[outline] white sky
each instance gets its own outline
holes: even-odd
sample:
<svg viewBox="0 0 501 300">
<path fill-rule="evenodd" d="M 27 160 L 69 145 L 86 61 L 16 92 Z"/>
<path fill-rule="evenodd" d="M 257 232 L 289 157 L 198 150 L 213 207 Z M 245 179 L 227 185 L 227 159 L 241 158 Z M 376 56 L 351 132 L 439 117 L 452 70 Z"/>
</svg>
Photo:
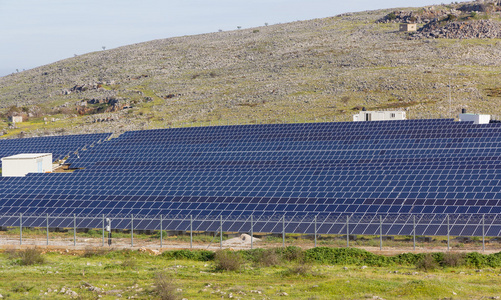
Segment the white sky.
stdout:
<svg viewBox="0 0 501 300">
<path fill-rule="evenodd" d="M 102 45 L 109 49 L 130 44 L 177 36 L 214 32 L 220 30 L 235 30 L 239 25 L 243 28 L 262 26 L 266 23 L 273 24 L 333 16 L 342 13 L 376 9 L 412 6 L 416 7 L 437 4 L 435 0 L 353 0 L 349 1 L 327 0 L 167 0 L 0 0 L 0 76 L 50 63 L 73 56 L 102 50 Z"/>
</svg>

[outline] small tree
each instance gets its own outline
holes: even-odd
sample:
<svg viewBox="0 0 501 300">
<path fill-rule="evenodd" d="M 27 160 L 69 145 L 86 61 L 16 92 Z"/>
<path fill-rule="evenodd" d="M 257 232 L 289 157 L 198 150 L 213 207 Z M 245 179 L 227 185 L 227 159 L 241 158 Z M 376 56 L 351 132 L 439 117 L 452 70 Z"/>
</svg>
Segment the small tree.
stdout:
<svg viewBox="0 0 501 300">
<path fill-rule="evenodd" d="M 102 46 L 103 52 L 106 48 L 106 46 Z"/>
</svg>

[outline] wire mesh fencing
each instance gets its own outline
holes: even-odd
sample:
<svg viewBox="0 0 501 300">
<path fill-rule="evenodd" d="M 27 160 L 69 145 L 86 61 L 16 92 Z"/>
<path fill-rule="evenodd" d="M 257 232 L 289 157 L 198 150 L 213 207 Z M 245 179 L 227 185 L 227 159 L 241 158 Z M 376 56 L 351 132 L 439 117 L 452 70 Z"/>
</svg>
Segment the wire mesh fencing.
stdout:
<svg viewBox="0 0 501 300">
<path fill-rule="evenodd" d="M 387 241 L 389 236 L 404 236 L 416 249 L 416 242 L 426 236 L 441 236 L 449 249 L 451 237 L 472 237 L 471 240 L 482 241 L 482 249 L 485 250 L 486 238 L 501 236 L 501 218 L 495 214 L 460 214 L 450 215 L 446 214 L 394 215 L 356 215 L 310 214 L 290 216 L 277 214 L 265 216 L 261 215 L 232 216 L 214 215 L 194 216 L 190 215 L 160 216 L 153 217 L 136 215 L 120 216 L 91 216 L 81 215 L 61 216 L 18 214 L 18 215 L 0 215 L 0 227 L 5 230 L 19 230 L 19 236 L 15 239 L 11 233 L 3 244 L 16 244 L 23 245 L 23 230 L 37 228 L 39 232 L 36 243 L 40 245 L 52 245 L 51 232 L 65 231 L 73 246 L 77 246 L 77 233 L 90 230 L 100 233 L 100 245 L 96 245 L 96 235 L 94 234 L 94 246 L 111 245 L 113 231 L 121 230 L 121 239 L 124 240 L 124 231 L 130 234 L 130 246 L 135 247 L 135 234 L 142 232 L 156 232 L 154 241 L 160 248 L 165 247 L 166 235 L 175 232 L 189 237 L 189 246 L 193 249 L 193 235 L 201 232 L 208 233 L 213 237 L 210 244 L 219 242 L 221 249 L 223 245 L 223 233 L 243 233 L 250 236 L 250 243 L 246 246 L 254 247 L 255 235 L 260 236 L 268 234 L 282 239 L 282 245 L 286 246 L 286 237 L 293 235 L 307 235 L 316 248 L 320 238 L 330 234 L 346 240 L 346 246 L 350 248 L 350 242 L 357 236 L 379 237 L 379 248 L 383 248 L 383 240 Z M 46 237 L 40 237 L 42 231 Z"/>
</svg>

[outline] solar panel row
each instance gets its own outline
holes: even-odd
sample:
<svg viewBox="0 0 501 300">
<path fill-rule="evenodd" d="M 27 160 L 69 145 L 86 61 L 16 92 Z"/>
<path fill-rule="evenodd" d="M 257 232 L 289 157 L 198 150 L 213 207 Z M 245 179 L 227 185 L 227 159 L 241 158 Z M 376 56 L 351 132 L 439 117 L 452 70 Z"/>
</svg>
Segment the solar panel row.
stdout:
<svg viewBox="0 0 501 300">
<path fill-rule="evenodd" d="M 85 148 L 101 142 L 110 137 L 111 134 L 106 133 L 104 134 L 96 134 L 74 135 L 44 137 L 15 139 L 0 139 L 0 158 L 14 155 L 22 153 L 52 153 L 53 159 L 54 161 L 63 159 L 68 156 L 74 155 L 75 152 L 78 152 Z M 0 162 L 0 169 L 1 167 L 1 160 Z"/>
<path fill-rule="evenodd" d="M 0 182 L 0 214 L 5 216 L 0 221 L 15 224 L 20 212 L 33 224 L 45 224 L 45 215 L 49 214 L 53 224 L 63 225 L 73 220 L 63 216 L 79 215 L 78 227 L 100 227 L 102 215 L 118 220 L 115 228 L 128 228 L 131 214 L 142 220 L 135 222 L 135 228 L 158 229 L 161 215 L 163 229 L 187 230 L 190 216 L 195 219 L 197 230 L 211 230 L 219 227 L 219 218 L 223 217 L 226 231 L 249 231 L 251 215 L 255 221 L 255 231 L 275 232 L 282 230 L 282 217 L 286 220 L 286 232 L 313 232 L 313 219 L 318 220 L 318 233 L 345 233 L 347 217 L 350 234 L 375 234 L 379 232 L 379 216 L 384 216 L 384 234 L 411 234 L 415 215 L 418 234 L 444 234 L 448 215 L 452 232 L 459 235 L 481 235 L 481 220 L 485 221 L 487 235 L 498 236 L 501 232 L 501 221 L 496 217 L 501 211 L 500 124 L 476 125 L 470 122 L 455 122 L 445 119 L 368 122 L 249 125 L 166 129 L 127 132 L 114 140 L 96 145 L 67 160 L 73 168 L 86 168 L 69 174 L 31 174 L 24 178 L 3 178 Z"/>
</svg>

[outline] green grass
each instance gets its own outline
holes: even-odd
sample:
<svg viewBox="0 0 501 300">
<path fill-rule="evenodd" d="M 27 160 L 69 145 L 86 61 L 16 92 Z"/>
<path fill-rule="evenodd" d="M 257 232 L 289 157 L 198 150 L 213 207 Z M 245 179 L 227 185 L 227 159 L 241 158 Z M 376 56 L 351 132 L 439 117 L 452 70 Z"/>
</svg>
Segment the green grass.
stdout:
<svg viewBox="0 0 501 300">
<path fill-rule="evenodd" d="M 137 299 L 157 299 L 158 274 L 164 274 L 179 298 L 200 299 L 230 298 L 230 292 L 233 298 L 248 299 L 276 299 L 287 293 L 287 299 L 371 299 L 376 296 L 386 299 L 441 299 L 446 298 L 461 299 L 472 298 L 476 299 L 495 297 L 501 293 L 501 278 L 496 270 L 488 268 L 479 273 L 473 268 L 464 267 L 454 268 L 441 268 L 428 272 L 420 272 L 412 265 L 396 265 L 381 267 L 364 267 L 354 264 L 339 264 L 331 265 L 316 263 L 305 265 L 300 262 L 284 262 L 278 265 L 263 267 L 247 259 L 238 271 L 218 271 L 213 261 L 202 261 L 170 253 L 157 256 L 152 256 L 135 251 L 111 251 L 88 257 L 78 255 L 51 253 L 44 254 L 45 264 L 28 266 L 20 265 L 7 253 L 0 253 L 0 293 L 6 299 L 69 299 L 68 294 L 61 294 L 61 289 L 75 291 L 81 299 L 112 299 L 133 297 Z"/>
</svg>

